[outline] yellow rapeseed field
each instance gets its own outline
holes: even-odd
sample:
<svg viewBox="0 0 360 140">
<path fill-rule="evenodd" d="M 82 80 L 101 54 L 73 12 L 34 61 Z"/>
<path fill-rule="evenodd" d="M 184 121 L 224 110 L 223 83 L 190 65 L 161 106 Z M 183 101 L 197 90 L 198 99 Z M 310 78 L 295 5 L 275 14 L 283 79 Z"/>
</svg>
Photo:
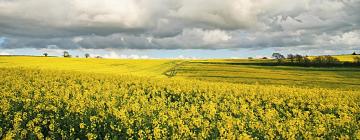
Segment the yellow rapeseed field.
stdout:
<svg viewBox="0 0 360 140">
<path fill-rule="evenodd" d="M 115 59 L 99 59 L 91 58 L 87 59 L 81 58 L 69 58 L 47 57 L 18 57 L 14 56 L 10 57 L 4 56 L 0 56 L 0 67 L 15 67 L 32 68 L 50 70 L 58 70 L 75 71 L 91 73 L 101 73 L 122 75 L 126 74 L 127 75 L 131 74 L 147 76 L 160 77 L 167 77 L 162 74 L 172 67 L 174 67 L 177 63 L 181 63 L 181 60 L 166 60 L 162 59 L 148 60 Z"/>
<path fill-rule="evenodd" d="M 334 57 L 340 60 L 340 61 L 347 62 L 353 62 L 355 57 L 359 57 L 359 55 L 333 55 L 333 57 Z M 308 58 L 312 59 L 316 56 L 310 56 Z"/>
<path fill-rule="evenodd" d="M 211 82 L 177 78 L 168 78 L 164 76 L 158 76 L 179 61 L 167 60 L 152 60 L 136 62 L 127 65 L 137 65 L 126 69 L 115 71 L 115 68 L 105 68 L 107 61 L 118 64 L 132 61 L 130 60 L 79 60 L 81 61 L 95 61 L 93 66 L 89 66 L 89 70 L 84 69 L 82 63 L 76 65 L 68 62 L 78 60 L 74 59 L 64 60 L 58 58 L 62 65 L 48 64 L 26 67 L 26 63 L 5 67 L 4 63 L 0 64 L 0 139 L 7 139 L 146 139 L 314 139 L 318 138 L 327 139 L 360 139 L 360 91 L 353 91 L 337 89 L 295 87 L 271 85 L 247 84 L 239 84 L 220 82 Z M 126 74 L 127 70 L 134 70 L 133 74 Z M 92 72 L 97 67 L 101 72 Z M 29 58 L 29 62 L 40 58 L 33 59 Z M 0 62 L 8 62 L 11 60 L 1 61 L 0 57 Z M 125 68 L 126 64 L 120 67 Z"/>
</svg>

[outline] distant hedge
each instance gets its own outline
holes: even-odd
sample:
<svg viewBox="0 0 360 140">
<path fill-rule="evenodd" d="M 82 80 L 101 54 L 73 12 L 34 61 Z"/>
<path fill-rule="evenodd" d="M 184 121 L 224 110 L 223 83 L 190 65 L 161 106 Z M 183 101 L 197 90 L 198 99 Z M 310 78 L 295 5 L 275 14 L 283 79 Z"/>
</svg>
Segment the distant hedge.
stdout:
<svg viewBox="0 0 360 140">
<path fill-rule="evenodd" d="M 342 62 L 338 59 L 335 57 L 328 55 L 322 56 L 318 56 L 312 59 L 310 59 L 306 56 L 298 55 L 299 54 L 294 55 L 290 54 L 286 57 L 288 58 L 283 57 L 279 59 L 280 58 L 274 58 L 278 61 L 274 62 L 272 62 L 272 65 L 280 65 L 299 66 L 311 66 L 328 67 L 332 67 L 351 66 L 360 66 L 360 57 L 354 57 L 354 61 L 352 62 Z"/>
</svg>

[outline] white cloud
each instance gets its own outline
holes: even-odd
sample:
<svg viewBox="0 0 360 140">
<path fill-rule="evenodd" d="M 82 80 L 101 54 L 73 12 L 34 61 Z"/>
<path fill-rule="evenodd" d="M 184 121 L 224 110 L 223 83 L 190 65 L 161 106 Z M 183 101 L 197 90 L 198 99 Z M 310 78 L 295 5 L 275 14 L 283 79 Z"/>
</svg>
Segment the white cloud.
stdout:
<svg viewBox="0 0 360 140">
<path fill-rule="evenodd" d="M 257 15 L 260 10 L 256 8 L 255 3 L 250 0 L 224 0 L 220 1 L 216 0 L 180 0 L 178 4 L 180 7 L 175 9 L 170 12 L 171 16 L 183 19 L 197 22 L 201 22 L 212 25 L 218 26 L 224 28 L 243 28 L 253 26 L 257 19 L 256 15 Z"/>
<path fill-rule="evenodd" d="M 204 41 L 207 43 L 214 44 L 218 43 L 223 42 L 229 41 L 232 37 L 233 36 L 228 35 L 225 31 L 217 30 L 212 30 L 208 31 L 204 31 L 203 40 Z"/>
<path fill-rule="evenodd" d="M 154 38 L 153 41 L 154 43 L 162 45 L 160 48 L 175 49 L 181 47 L 179 48 L 190 49 L 197 49 L 216 48 L 220 48 L 224 46 L 219 44 L 223 43 L 227 43 L 231 40 L 232 36 L 226 31 L 217 29 L 213 30 L 209 30 L 198 28 L 189 28 L 191 29 L 185 28 L 187 29 L 182 30 L 181 34 L 178 34 L 177 36 L 165 38 Z"/>
<path fill-rule="evenodd" d="M 340 35 L 330 37 L 330 43 L 334 44 L 338 44 L 353 45 L 360 45 L 360 30 L 356 31 L 353 31 L 344 33 Z"/>
<path fill-rule="evenodd" d="M 11 53 L 5 52 L 0 52 L 0 55 L 11 55 Z"/>
<path fill-rule="evenodd" d="M 107 58 L 126 58 L 126 56 L 122 55 L 118 55 L 118 54 L 114 52 L 110 52 L 109 54 L 106 54 L 102 57 Z"/>
<path fill-rule="evenodd" d="M 202 41 L 202 43 L 207 44 L 214 44 L 222 42 L 226 42 L 230 40 L 232 37 L 226 31 L 215 29 L 217 30 L 206 30 L 198 28 L 195 28 L 191 29 L 184 29 L 180 37 L 178 38 L 189 39 L 193 39 L 198 41 Z"/>
<path fill-rule="evenodd" d="M 194 60 L 199 58 L 195 57 L 182 55 L 178 55 L 178 56 L 170 58 L 167 59 L 179 59 L 190 60 Z"/>
<path fill-rule="evenodd" d="M 151 42 L 152 44 L 153 37 L 148 37 L 146 38 L 150 44 Z"/>
<path fill-rule="evenodd" d="M 82 37 L 76 36 L 78 37 L 75 37 L 71 40 L 75 43 L 78 43 L 82 41 L 84 39 Z"/>
<path fill-rule="evenodd" d="M 148 3 L 144 1 L 122 0 L 106 0 L 98 1 L 94 0 L 88 1 L 79 0 L 75 0 L 70 2 L 73 6 L 74 13 L 74 18 L 73 20 L 79 23 L 87 23 L 94 24 L 98 23 L 115 24 L 119 24 L 119 26 L 123 26 L 128 28 L 132 28 L 144 26 L 146 19 L 148 12 L 141 6 Z"/>
<path fill-rule="evenodd" d="M 132 28 L 142 26 L 146 23 L 145 21 L 149 15 L 152 11 L 149 12 L 143 9 L 145 5 L 150 3 L 145 1 L 121 0 L 92 0 L 88 1 L 78 0 L 60 0 L 62 1 L 54 0 L 11 0 L 13 1 L 2 0 L 0 3 L 1 10 L 0 8 L 1 15 L 17 16 L 16 18 L 29 20 L 40 21 L 39 25 L 40 24 L 51 24 L 51 26 L 97 26 L 100 24 L 119 24 L 116 26 L 122 26 L 128 28 Z M 151 8 L 150 4 L 147 8 Z"/>
<path fill-rule="evenodd" d="M 101 55 L 93 55 L 96 56 L 102 56 L 103 58 L 114 59 L 152 59 L 149 56 L 145 55 L 139 55 L 133 54 L 127 55 L 123 54 L 119 54 L 115 52 L 111 51 L 109 54 Z"/>
<path fill-rule="evenodd" d="M 44 53 L 48 53 L 48 55 L 53 56 L 62 56 L 64 51 L 66 50 L 56 48 L 56 47 L 49 46 L 48 48 L 45 48 L 38 50 Z"/>
<path fill-rule="evenodd" d="M 316 36 L 314 36 L 315 40 L 315 46 L 322 47 L 320 46 L 324 46 L 324 49 L 328 49 L 331 48 L 332 50 L 336 50 L 336 49 L 340 50 L 344 50 L 349 49 L 349 50 L 356 49 L 360 44 L 360 30 L 356 30 L 354 31 L 353 31 L 332 35 L 324 33 L 320 35 Z"/>
</svg>

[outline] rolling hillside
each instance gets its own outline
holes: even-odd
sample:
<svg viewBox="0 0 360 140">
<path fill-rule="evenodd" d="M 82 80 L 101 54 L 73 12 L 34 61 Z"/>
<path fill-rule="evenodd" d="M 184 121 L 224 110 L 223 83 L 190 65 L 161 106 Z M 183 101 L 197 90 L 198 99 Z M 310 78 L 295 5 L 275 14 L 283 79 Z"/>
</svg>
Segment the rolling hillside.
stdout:
<svg viewBox="0 0 360 140">
<path fill-rule="evenodd" d="M 33 57 L 0 57 L 0 139 L 175 139 L 322 139 L 358 139 L 360 134 L 359 120 L 360 108 L 359 80 L 359 69 L 351 68 L 315 68 L 272 66 L 258 66 L 246 60 L 203 60 L 197 61 L 163 60 L 119 60 Z M 172 76 L 166 75 L 170 72 L 174 72 Z"/>
<path fill-rule="evenodd" d="M 119 59 L 99 59 L 91 58 L 87 59 L 81 58 L 70 58 L 48 57 L 20 57 L 12 56 L 14 57 L 6 56 L 0 56 L 0 67 L 20 67 L 40 69 L 57 70 L 77 71 L 82 72 L 102 73 L 113 74 L 132 74 L 148 76 L 164 76 L 163 73 L 175 66 L 175 65 L 182 61 L 176 60 L 141 60 Z"/>
</svg>

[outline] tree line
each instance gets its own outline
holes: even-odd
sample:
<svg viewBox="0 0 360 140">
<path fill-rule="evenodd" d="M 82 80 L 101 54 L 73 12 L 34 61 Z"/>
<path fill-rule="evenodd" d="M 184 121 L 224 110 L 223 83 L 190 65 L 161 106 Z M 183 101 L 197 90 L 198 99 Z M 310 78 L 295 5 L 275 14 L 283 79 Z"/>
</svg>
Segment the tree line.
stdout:
<svg viewBox="0 0 360 140">
<path fill-rule="evenodd" d="M 62 56 L 66 58 L 69 58 L 73 56 L 71 55 L 70 54 L 68 51 L 64 51 Z M 86 53 L 84 54 L 85 58 L 90 58 L 90 54 L 88 53 Z M 48 57 L 48 53 L 47 54 L 46 52 L 42 54 L 46 57 Z M 95 58 L 103 58 L 100 56 L 95 56 Z M 74 57 L 78 57 L 80 56 L 76 56 Z"/>
<path fill-rule="evenodd" d="M 315 56 L 314 58 L 310 59 L 309 56 L 305 56 L 298 54 L 288 54 L 285 58 L 285 56 L 279 53 L 273 53 L 272 56 L 276 61 L 275 60 L 275 64 L 280 65 L 285 65 L 304 66 L 360 66 L 360 57 L 358 56 L 354 56 L 352 62 L 342 62 L 337 58 L 329 55 L 319 56 Z"/>
</svg>

